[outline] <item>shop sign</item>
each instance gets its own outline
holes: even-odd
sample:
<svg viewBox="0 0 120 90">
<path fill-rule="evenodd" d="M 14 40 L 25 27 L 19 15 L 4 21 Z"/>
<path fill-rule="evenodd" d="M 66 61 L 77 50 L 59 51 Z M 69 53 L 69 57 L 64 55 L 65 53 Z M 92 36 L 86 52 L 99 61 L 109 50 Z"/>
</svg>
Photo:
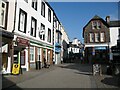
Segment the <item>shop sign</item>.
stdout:
<svg viewBox="0 0 120 90">
<path fill-rule="evenodd" d="M 95 50 L 106 50 L 106 47 L 95 47 Z"/>
<path fill-rule="evenodd" d="M 20 73 L 20 64 L 13 64 L 12 70 L 12 74 L 16 75 Z"/>
<path fill-rule="evenodd" d="M 29 44 L 29 40 L 28 40 L 21 38 L 17 37 L 17 44 L 21 46 L 28 46 Z"/>
</svg>

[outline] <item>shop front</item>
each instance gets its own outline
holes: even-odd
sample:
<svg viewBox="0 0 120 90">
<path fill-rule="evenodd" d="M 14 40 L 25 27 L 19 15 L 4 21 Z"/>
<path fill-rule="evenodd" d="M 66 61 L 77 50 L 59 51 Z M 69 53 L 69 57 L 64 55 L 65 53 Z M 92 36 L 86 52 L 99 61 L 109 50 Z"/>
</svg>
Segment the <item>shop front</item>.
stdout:
<svg viewBox="0 0 120 90">
<path fill-rule="evenodd" d="M 0 29 L 0 37 L 1 43 L 0 41 L 1 45 L 1 46 L 0 50 L 1 48 L 0 52 L 2 56 L 1 61 L 2 65 L 1 69 L 2 67 L 2 74 L 10 74 L 11 72 L 11 65 L 13 60 L 12 55 L 13 57 L 13 50 L 12 41 L 14 37 L 14 34 L 10 32 Z"/>
<path fill-rule="evenodd" d="M 25 56 L 28 54 L 29 42 L 29 40 L 25 39 L 26 38 L 16 37 L 15 41 L 14 42 L 14 57 L 13 55 L 14 59 L 13 65 L 14 64 L 19 64 L 20 66 L 20 70 L 22 71 L 26 71 L 28 67 L 27 63 L 28 61 L 28 57 Z"/>
<path fill-rule="evenodd" d="M 31 39 L 30 44 L 30 48 L 28 56 L 30 61 L 29 64 L 30 67 L 29 68 L 30 70 L 37 69 L 37 70 L 43 68 L 44 68 L 45 61 L 48 65 L 52 65 L 53 63 L 53 49 L 52 45 L 49 45 L 41 42 L 33 41 Z"/>
<path fill-rule="evenodd" d="M 86 61 L 86 62 L 91 63 L 108 63 L 109 59 L 108 52 L 108 47 L 106 46 L 100 46 L 98 47 L 87 47 L 85 50 L 85 56 L 87 60 Z"/>
</svg>

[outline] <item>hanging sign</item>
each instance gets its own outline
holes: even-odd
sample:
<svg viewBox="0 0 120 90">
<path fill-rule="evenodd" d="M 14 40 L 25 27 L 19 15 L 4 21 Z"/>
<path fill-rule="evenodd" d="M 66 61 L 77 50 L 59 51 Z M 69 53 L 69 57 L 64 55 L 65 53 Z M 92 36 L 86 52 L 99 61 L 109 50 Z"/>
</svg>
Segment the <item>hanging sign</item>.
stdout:
<svg viewBox="0 0 120 90">
<path fill-rule="evenodd" d="M 20 73 L 20 64 L 13 64 L 12 70 L 12 74 L 16 75 Z"/>
</svg>

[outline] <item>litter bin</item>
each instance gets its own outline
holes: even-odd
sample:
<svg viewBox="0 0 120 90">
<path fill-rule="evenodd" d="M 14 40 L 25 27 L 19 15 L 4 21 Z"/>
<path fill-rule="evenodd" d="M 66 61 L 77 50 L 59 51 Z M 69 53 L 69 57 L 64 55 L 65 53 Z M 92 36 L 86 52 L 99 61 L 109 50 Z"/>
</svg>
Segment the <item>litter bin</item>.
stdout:
<svg viewBox="0 0 120 90">
<path fill-rule="evenodd" d="M 36 61 L 36 70 L 42 69 L 41 68 L 41 62 L 40 61 Z"/>
</svg>

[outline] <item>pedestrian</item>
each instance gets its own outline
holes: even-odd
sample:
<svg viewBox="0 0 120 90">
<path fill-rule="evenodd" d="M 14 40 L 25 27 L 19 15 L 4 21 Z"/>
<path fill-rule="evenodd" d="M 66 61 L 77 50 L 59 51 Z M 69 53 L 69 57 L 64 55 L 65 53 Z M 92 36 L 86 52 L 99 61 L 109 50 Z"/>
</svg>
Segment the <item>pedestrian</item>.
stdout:
<svg viewBox="0 0 120 90">
<path fill-rule="evenodd" d="M 45 56 L 44 59 L 44 66 L 46 69 L 47 66 Z"/>
</svg>

